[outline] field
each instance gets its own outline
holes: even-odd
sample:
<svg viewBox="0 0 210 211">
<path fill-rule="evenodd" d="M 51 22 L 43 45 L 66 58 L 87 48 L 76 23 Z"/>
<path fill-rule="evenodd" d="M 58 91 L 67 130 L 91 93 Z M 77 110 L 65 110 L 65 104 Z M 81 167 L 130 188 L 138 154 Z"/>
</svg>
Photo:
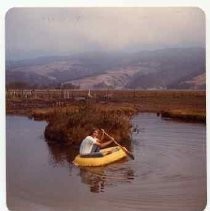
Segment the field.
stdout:
<svg viewBox="0 0 210 211">
<path fill-rule="evenodd" d="M 94 103 L 105 104 L 110 104 L 110 103 L 119 105 L 123 103 L 127 103 L 139 106 L 139 111 L 144 112 L 172 112 L 181 111 L 185 113 L 192 114 L 201 114 L 205 116 L 206 112 L 206 95 L 205 91 L 150 91 L 128 90 L 124 91 L 118 90 L 95 90 L 90 93 L 91 97 L 88 96 L 88 90 L 7 90 L 6 101 L 6 105 L 7 113 L 20 113 L 31 113 L 34 109 L 41 108 L 45 108 L 62 107 L 70 105 L 74 103 L 79 103 L 88 102 L 94 104 Z"/>
<path fill-rule="evenodd" d="M 129 119 L 138 112 L 153 112 L 164 117 L 168 117 L 186 121 L 201 122 L 205 123 L 206 119 L 206 112 L 205 91 L 145 91 L 129 90 L 125 91 L 115 90 L 97 90 L 90 92 L 86 90 L 7 90 L 6 107 L 7 114 L 19 114 L 26 115 L 35 119 L 48 121 L 48 125 L 45 130 L 45 136 L 46 140 L 56 143 L 63 143 L 73 145 L 79 145 L 83 137 L 88 134 L 92 127 L 97 127 L 106 129 L 106 131 L 111 132 L 113 136 L 119 140 L 129 141 L 132 126 Z"/>
</svg>

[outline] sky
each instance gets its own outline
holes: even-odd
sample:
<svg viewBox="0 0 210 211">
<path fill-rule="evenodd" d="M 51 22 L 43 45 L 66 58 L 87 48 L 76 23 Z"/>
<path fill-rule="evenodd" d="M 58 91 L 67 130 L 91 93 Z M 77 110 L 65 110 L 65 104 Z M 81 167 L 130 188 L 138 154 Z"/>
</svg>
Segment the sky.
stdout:
<svg viewBox="0 0 210 211">
<path fill-rule="evenodd" d="M 8 11 L 5 18 L 6 32 L 6 60 L 14 60 L 32 58 L 43 56 L 60 55 L 71 55 L 90 51 L 99 52 L 137 52 L 143 50 L 148 50 L 165 48 L 196 47 L 205 47 L 205 15 L 201 9 L 190 7 L 168 7 L 163 8 L 159 7 L 149 8 L 138 7 L 130 8 L 100 8 L 13 8 Z"/>
</svg>

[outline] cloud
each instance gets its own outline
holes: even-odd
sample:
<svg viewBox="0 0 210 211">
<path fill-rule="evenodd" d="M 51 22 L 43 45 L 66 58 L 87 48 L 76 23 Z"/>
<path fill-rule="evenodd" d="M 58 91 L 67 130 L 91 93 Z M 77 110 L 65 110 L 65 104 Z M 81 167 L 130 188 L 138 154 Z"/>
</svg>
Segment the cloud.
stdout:
<svg viewBox="0 0 210 211">
<path fill-rule="evenodd" d="M 205 46 L 205 14 L 198 8 L 13 8 L 7 13 L 6 20 L 6 51 L 8 57 L 26 56 L 30 53 L 37 52 L 34 54 L 69 54 L 87 51 L 112 51 L 141 50 L 141 48 L 161 48 L 167 46 L 171 47 L 192 46 Z"/>
</svg>

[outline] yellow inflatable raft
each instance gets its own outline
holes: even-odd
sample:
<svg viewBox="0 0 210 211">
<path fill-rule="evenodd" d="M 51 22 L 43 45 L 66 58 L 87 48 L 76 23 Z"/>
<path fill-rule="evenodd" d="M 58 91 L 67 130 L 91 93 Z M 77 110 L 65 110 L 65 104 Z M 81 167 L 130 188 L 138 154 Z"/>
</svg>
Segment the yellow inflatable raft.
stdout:
<svg viewBox="0 0 210 211">
<path fill-rule="evenodd" d="M 121 159 L 127 156 L 126 154 L 121 147 L 117 146 L 115 147 L 111 147 L 100 150 L 104 155 L 103 157 L 97 157 L 91 158 L 93 157 L 80 157 L 80 155 L 77 155 L 74 160 L 73 163 L 78 166 L 103 166 L 112 163 Z M 110 152 L 111 150 L 111 153 L 107 154 L 107 152 Z"/>
</svg>

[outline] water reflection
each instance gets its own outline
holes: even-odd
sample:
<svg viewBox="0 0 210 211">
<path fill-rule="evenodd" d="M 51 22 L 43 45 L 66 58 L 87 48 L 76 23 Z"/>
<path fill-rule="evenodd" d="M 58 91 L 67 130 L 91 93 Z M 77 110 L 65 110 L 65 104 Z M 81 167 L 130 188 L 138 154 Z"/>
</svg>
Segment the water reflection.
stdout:
<svg viewBox="0 0 210 211">
<path fill-rule="evenodd" d="M 106 187 L 114 186 L 119 185 L 123 183 L 130 183 L 134 178 L 135 177 L 134 172 L 130 167 L 124 167 L 122 169 L 122 165 L 124 166 L 124 162 L 127 162 L 125 158 L 124 161 L 119 162 L 121 163 L 117 163 L 104 167 L 86 167 L 80 168 L 80 172 L 79 174 L 81 178 L 81 182 L 85 184 L 89 185 L 90 191 L 91 192 L 95 193 L 104 192 Z"/>
<path fill-rule="evenodd" d="M 129 183 L 135 178 L 133 168 L 132 170 L 130 166 L 125 166 L 129 159 L 126 158 L 122 159 L 122 160 L 112 164 L 102 167 L 80 167 L 79 170 L 79 174 L 78 174 L 81 178 L 81 182 L 84 184 L 88 185 L 90 189 L 90 192 L 97 193 L 103 192 L 105 191 L 105 187 L 115 186 L 124 183 Z M 55 166 L 53 167 L 60 166 L 64 166 L 68 165 L 69 171 L 70 169 L 71 172 L 74 167 L 72 163 L 73 160 L 78 153 L 78 149 L 72 149 L 72 147 L 67 145 L 60 145 L 52 143 L 47 143 L 49 150 L 50 154 L 49 161 L 50 165 Z"/>
<path fill-rule="evenodd" d="M 206 126 L 201 124 L 196 124 L 167 121 L 157 117 L 153 114 L 140 114 L 133 119 L 133 124 L 138 126 L 140 133 L 133 133 L 131 150 L 135 156 L 135 160 L 126 159 L 101 168 L 79 168 L 72 165 L 71 161 L 78 152 L 78 149 L 74 151 L 70 146 L 57 145 L 50 143 L 45 143 L 41 137 L 46 126 L 46 122 L 36 122 L 23 117 L 17 117 L 13 116 L 7 117 L 7 204 L 10 210 L 71 210 L 86 211 L 87 207 L 91 210 L 104 210 L 123 211 L 128 210 L 133 211 L 140 210 L 161 211 L 202 210 L 206 203 Z"/>
<path fill-rule="evenodd" d="M 96 192 L 94 193 L 104 192 L 105 180 L 104 169 L 98 168 L 89 169 L 87 168 L 80 168 L 80 172 L 79 175 L 81 178 L 81 182 L 85 184 L 89 185 L 90 189 L 90 192 Z"/>
<path fill-rule="evenodd" d="M 66 163 L 70 164 L 71 167 L 72 163 L 72 162 L 75 156 L 77 155 L 78 151 L 77 149 L 72 149 L 72 146 L 59 144 L 51 143 L 47 142 L 48 147 L 49 151 L 49 161 L 50 165 L 53 165 L 54 167 L 58 166 L 62 166 L 66 165 Z"/>
</svg>

